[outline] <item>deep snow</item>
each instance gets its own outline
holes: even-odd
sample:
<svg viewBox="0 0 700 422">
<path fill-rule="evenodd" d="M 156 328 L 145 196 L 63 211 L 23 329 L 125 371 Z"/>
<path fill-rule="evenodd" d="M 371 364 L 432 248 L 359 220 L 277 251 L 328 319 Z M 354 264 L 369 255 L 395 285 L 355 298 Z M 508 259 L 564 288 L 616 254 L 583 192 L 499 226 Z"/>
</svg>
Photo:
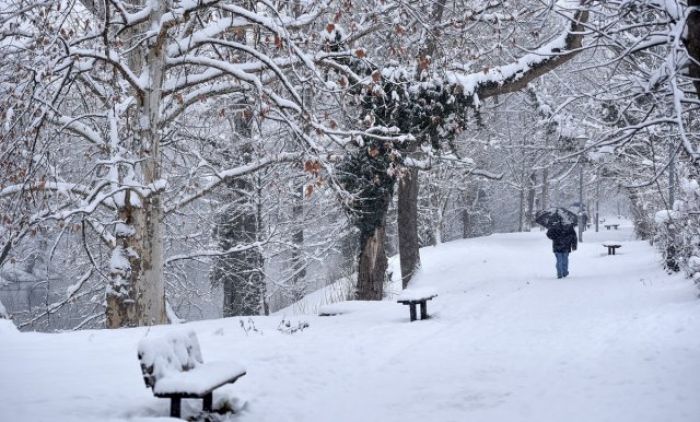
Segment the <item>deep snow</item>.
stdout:
<svg viewBox="0 0 700 422">
<path fill-rule="evenodd" d="M 432 319 L 408 323 L 408 308 L 393 301 L 336 305 L 345 312 L 334 316 L 290 315 L 291 310 L 268 317 L 234 318 L 151 328 L 156 334 L 193 328 L 198 334 L 204 362 L 234 360 L 246 368 L 248 374 L 233 385 L 216 390 L 215 400 L 230 396 L 239 410 L 230 420 L 263 422 L 315 421 L 409 421 L 669 422 L 700 421 L 700 301 L 693 283 L 678 275 L 665 275 L 651 246 L 631 239 L 630 227 L 618 231 L 586 232 L 577 252 L 571 254 L 570 277 L 557 281 L 550 245 L 543 232 L 500 235 L 454 242 L 421 250 L 424 267 L 412 287 L 433 289 L 440 295 L 428 303 Z M 58 334 L 17 333 L 0 324 L 0 421 L 44 421 L 163 420 L 168 413 L 168 400 L 154 398 L 143 383 L 135 350 L 148 328 L 75 332 Z M 616 256 L 607 256 L 603 240 L 626 240 Z M 202 405 L 199 400 L 184 403 L 183 415 L 191 414 Z M 317 310 L 320 304 L 307 303 L 303 308 Z"/>
</svg>

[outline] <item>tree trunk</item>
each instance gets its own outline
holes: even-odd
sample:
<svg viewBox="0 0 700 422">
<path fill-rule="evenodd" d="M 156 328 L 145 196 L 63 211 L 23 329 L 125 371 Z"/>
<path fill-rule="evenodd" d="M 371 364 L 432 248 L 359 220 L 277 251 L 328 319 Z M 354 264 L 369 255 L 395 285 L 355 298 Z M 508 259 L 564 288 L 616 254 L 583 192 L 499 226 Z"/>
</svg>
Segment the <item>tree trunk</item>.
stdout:
<svg viewBox="0 0 700 422">
<path fill-rule="evenodd" d="M 410 168 L 399 181 L 398 194 L 398 216 L 397 220 L 399 243 L 399 250 L 402 281 L 402 289 L 406 288 L 414 273 L 419 269 L 421 264 L 419 251 L 418 224 L 418 169 Z M 432 33 L 420 52 L 421 62 L 427 57 L 433 57 L 438 41 Z M 432 21 L 437 23 L 441 20 L 447 0 L 438 0 L 432 13 Z M 408 146 L 406 152 L 415 152 L 418 146 L 415 142 Z M 418 65 L 416 74 L 421 76 L 420 65 Z"/>
<path fill-rule="evenodd" d="M 471 217 L 468 209 L 464 208 L 461 212 L 462 228 L 462 239 L 466 239 L 470 237 L 470 223 Z"/>
<path fill-rule="evenodd" d="M 292 233 L 292 241 L 293 245 L 292 252 L 292 267 L 293 299 L 295 302 L 302 299 L 305 293 L 305 287 L 304 282 L 306 275 L 306 266 L 303 255 L 304 235 L 304 207 L 303 203 L 304 199 L 304 186 L 302 185 L 294 196 L 292 210 L 293 220 L 297 226 L 296 230 Z"/>
<path fill-rule="evenodd" d="M 692 78 L 696 90 L 696 94 L 700 97 L 700 0 L 688 0 L 688 7 L 696 7 L 689 15 L 687 21 L 687 36 L 685 44 L 689 55 L 693 60 L 690 61 L 688 75 Z"/>
<path fill-rule="evenodd" d="M 443 224 L 443 214 L 442 209 L 439 209 L 437 213 L 436 219 L 433 223 L 433 237 L 435 246 L 442 244 L 443 242 L 442 228 Z"/>
<path fill-rule="evenodd" d="M 106 326 L 112 328 L 161 324 L 166 323 L 164 274 L 163 205 L 159 193 L 154 191 L 146 197 L 138 197 L 136 191 L 127 190 L 119 214 L 122 225 L 117 224 L 116 235 L 117 241 L 113 251 L 110 271 L 111 285 L 106 294 Z M 138 153 L 141 161 L 134 178 L 144 186 L 153 186 L 160 179 L 162 166 L 160 152 L 160 110 L 165 64 L 163 34 L 159 34 L 156 40 L 145 49 L 135 48 L 129 62 L 133 69 L 143 69 L 147 75 L 146 87 L 138 105 L 138 127 L 136 137 L 139 147 Z M 154 8 L 151 12 L 150 22 L 160 22 L 165 6 L 164 2 L 154 2 Z"/>
<path fill-rule="evenodd" d="M 223 283 L 223 316 L 259 315 L 266 310 L 264 268 L 264 257 L 260 249 L 255 248 L 227 254 L 216 259 L 210 276 L 214 284 Z M 262 213 L 260 201 L 260 191 L 248 177 L 240 177 L 227 182 L 228 192 L 224 202 L 228 204 L 219 217 L 219 223 L 215 232 L 221 249 L 225 251 L 240 245 L 253 243 L 259 240 L 262 221 Z M 254 151 L 248 142 L 253 136 L 252 115 L 245 111 L 237 112 L 233 120 L 234 135 L 225 155 L 232 151 L 233 157 L 227 157 L 227 161 L 235 161 L 243 157 L 242 162 L 246 164 Z"/>
<path fill-rule="evenodd" d="M 519 190 L 519 199 L 518 222 L 518 232 L 523 232 L 524 210 L 525 192 L 524 187 L 521 186 Z"/>
<path fill-rule="evenodd" d="M 361 242 L 361 248 L 358 267 L 358 282 L 356 296 L 356 300 L 382 300 L 383 296 L 383 288 L 388 261 L 385 252 L 385 227 L 383 224 L 376 227 L 373 233 Z"/>
<path fill-rule="evenodd" d="M 418 234 L 417 230 L 418 220 L 418 170 L 413 168 L 407 171 L 399 181 L 398 192 L 398 229 L 400 261 L 402 280 L 402 288 L 405 289 L 410 281 L 414 273 L 419 269 L 421 264 L 420 259 Z"/>
<path fill-rule="evenodd" d="M 536 183 L 536 172 L 532 172 L 529 177 L 529 180 L 527 194 L 527 211 L 525 225 L 526 223 L 526 231 L 528 231 L 532 228 L 534 220 L 535 205 L 536 195 L 535 187 Z"/>
<path fill-rule="evenodd" d="M 549 205 L 549 184 L 548 171 L 548 167 L 545 167 L 542 172 L 542 188 L 540 205 L 540 209 L 543 210 L 547 209 Z"/>
<path fill-rule="evenodd" d="M 261 269 L 264 265 L 264 257 L 258 247 L 242 251 L 230 253 L 217 259 L 213 267 L 211 276 L 214 282 L 221 282 L 223 286 L 223 316 L 259 315 L 264 309 L 264 276 Z M 220 223 L 217 229 L 221 250 L 226 250 L 238 245 L 255 242 L 258 238 L 259 227 L 255 207 L 244 197 L 230 205 L 222 213 Z M 231 185 L 231 190 L 236 192 L 240 191 L 251 192 L 252 188 L 251 183 L 244 179 L 235 179 Z"/>
</svg>

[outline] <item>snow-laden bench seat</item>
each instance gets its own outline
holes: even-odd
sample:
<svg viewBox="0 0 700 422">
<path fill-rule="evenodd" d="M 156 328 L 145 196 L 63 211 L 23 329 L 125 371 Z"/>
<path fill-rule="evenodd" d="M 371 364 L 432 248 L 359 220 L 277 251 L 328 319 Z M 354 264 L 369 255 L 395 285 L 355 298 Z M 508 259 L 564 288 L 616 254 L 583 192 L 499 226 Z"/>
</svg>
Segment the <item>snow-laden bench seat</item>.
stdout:
<svg viewBox="0 0 700 422">
<path fill-rule="evenodd" d="M 621 247 L 622 245 L 620 241 L 606 241 L 601 244 L 608 249 L 608 255 L 616 255 L 616 249 Z"/>
<path fill-rule="evenodd" d="M 438 295 L 435 290 L 431 288 L 417 288 L 415 289 L 406 289 L 398 296 L 397 302 L 409 306 L 410 316 L 410 322 L 417 320 L 416 309 L 416 305 L 419 304 L 421 311 L 421 319 L 427 319 L 429 316 L 427 312 L 427 301 L 432 299 Z"/>
<path fill-rule="evenodd" d="M 159 337 L 145 337 L 138 344 L 138 356 L 146 386 L 152 389 L 154 396 L 161 398 L 171 398 L 170 416 L 175 417 L 180 417 L 182 398 L 203 398 L 203 411 L 209 412 L 212 410 L 213 390 L 223 385 L 234 382 L 247 373 L 243 367 L 233 362 L 219 362 L 203 364 L 200 347 L 195 333 L 191 331 L 185 333 L 181 332 Z"/>
</svg>

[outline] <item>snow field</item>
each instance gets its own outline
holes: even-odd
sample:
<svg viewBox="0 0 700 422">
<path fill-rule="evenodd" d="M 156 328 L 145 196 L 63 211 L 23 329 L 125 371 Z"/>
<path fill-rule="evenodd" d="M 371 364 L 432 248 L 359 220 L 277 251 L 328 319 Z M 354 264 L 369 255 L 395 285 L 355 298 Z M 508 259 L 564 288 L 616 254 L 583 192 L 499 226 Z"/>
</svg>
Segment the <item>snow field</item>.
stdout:
<svg viewBox="0 0 700 422">
<path fill-rule="evenodd" d="M 191 329 L 197 332 L 204 362 L 233 360 L 244 366 L 249 374 L 234 384 L 215 390 L 215 401 L 229 397 L 240 412 L 227 418 L 233 421 L 367 421 L 536 421 L 695 422 L 700 420 L 700 358 L 700 304 L 695 287 L 681 276 L 665 274 L 654 251 L 645 243 L 632 240 L 629 226 L 617 231 L 584 232 L 584 241 L 570 257 L 570 276 L 557 281 L 550 243 L 541 232 L 497 235 L 454 242 L 422 249 L 423 268 L 410 288 L 435 290 L 439 296 L 429 302 L 430 320 L 409 323 L 407 308 L 393 299 L 378 303 L 359 302 L 343 307 L 347 312 L 337 316 L 292 315 L 290 309 L 268 317 L 238 318 L 195 322 L 182 326 L 76 332 L 59 334 L 15 333 L 0 326 L 0 421 L 165 420 L 170 401 L 155 398 L 143 384 L 136 354 L 137 344 L 148 330 L 160 333 Z M 289 335 L 277 330 L 282 318 L 294 325 L 308 321 L 309 327 Z M 602 241 L 625 241 L 616 256 L 608 256 Z M 195 413 L 202 403 L 194 399 L 183 404 L 183 416 Z"/>
</svg>

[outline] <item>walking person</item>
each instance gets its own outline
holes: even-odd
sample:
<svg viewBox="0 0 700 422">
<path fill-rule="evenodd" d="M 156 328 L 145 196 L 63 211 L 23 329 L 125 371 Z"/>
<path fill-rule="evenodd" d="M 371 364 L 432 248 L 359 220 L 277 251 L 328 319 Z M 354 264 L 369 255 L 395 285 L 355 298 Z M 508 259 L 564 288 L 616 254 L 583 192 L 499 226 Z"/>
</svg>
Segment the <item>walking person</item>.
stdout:
<svg viewBox="0 0 700 422">
<path fill-rule="evenodd" d="M 557 277 L 560 279 L 569 275 L 568 266 L 568 257 L 570 252 L 577 250 L 577 236 L 573 225 L 556 224 L 549 228 L 546 234 L 548 238 L 552 240 L 552 245 L 556 260 Z"/>
</svg>

